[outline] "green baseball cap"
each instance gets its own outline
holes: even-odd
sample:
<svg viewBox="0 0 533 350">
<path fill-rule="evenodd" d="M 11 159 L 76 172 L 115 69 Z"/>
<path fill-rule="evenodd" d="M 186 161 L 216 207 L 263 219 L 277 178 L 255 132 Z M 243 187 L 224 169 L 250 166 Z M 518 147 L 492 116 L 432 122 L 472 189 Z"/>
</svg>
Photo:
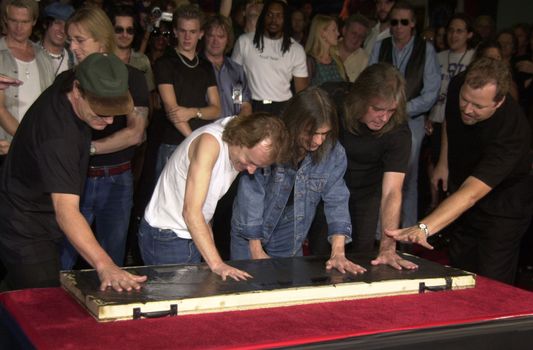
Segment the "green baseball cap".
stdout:
<svg viewBox="0 0 533 350">
<path fill-rule="evenodd" d="M 130 113 L 133 109 L 133 101 L 128 88 L 128 71 L 124 63 L 115 54 L 97 53 L 93 53 L 85 58 L 75 69 L 75 75 L 80 87 L 83 91 L 83 96 L 89 104 L 93 112 L 102 116 L 109 116 L 124 115 Z"/>
</svg>

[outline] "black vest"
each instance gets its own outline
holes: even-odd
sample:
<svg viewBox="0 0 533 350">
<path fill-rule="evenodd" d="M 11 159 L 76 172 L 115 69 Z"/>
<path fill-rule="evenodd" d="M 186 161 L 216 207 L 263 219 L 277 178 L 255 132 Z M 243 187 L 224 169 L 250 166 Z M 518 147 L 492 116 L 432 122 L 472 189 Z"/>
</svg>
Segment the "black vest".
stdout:
<svg viewBox="0 0 533 350">
<path fill-rule="evenodd" d="M 426 43 L 422 38 L 415 37 L 414 39 L 413 48 L 407 64 L 404 77 L 406 81 L 406 97 L 408 101 L 418 96 L 423 88 L 423 82 L 425 62 Z M 393 64 L 393 60 L 392 53 L 393 51 L 392 38 L 390 37 L 382 40 L 379 53 L 378 61 Z"/>
</svg>

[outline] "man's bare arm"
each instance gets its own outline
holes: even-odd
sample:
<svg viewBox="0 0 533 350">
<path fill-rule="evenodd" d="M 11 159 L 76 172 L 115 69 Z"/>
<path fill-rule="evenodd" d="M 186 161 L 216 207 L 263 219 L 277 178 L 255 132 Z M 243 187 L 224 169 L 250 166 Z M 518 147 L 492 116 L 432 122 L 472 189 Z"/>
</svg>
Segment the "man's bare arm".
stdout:
<svg viewBox="0 0 533 350">
<path fill-rule="evenodd" d="M 228 276 L 236 280 L 241 280 L 252 277 L 247 273 L 234 268 L 224 263 L 218 252 L 214 242 L 212 230 L 205 218 L 202 211 L 203 206 L 207 197 L 211 177 L 214 166 L 219 156 L 220 147 L 217 140 L 211 134 L 203 134 L 191 143 L 189 150 L 189 155 L 190 163 L 187 176 L 183 212 L 183 216 L 192 238 L 199 251 L 211 270 L 221 276 L 224 281 Z"/>
<path fill-rule="evenodd" d="M 124 128 L 104 138 L 92 142 L 96 149 L 96 154 L 104 154 L 116 152 L 142 143 L 145 137 L 145 129 L 147 125 L 148 117 L 148 107 L 134 107 L 134 110 L 126 116 L 127 120 L 127 126 Z"/>
<path fill-rule="evenodd" d="M 420 221 L 428 226 L 430 234 L 434 234 L 438 232 L 455 220 L 491 191 L 492 188 L 477 178 L 470 176 L 464 182 L 458 190 L 443 201 L 434 211 Z M 429 249 L 433 248 L 427 241 L 427 237 L 417 225 L 412 227 L 396 230 L 385 230 L 385 233 L 396 240 L 404 242 L 417 243 Z"/>
<path fill-rule="evenodd" d="M 303 90 L 308 87 L 309 83 L 309 79 L 307 77 L 301 78 L 303 77 L 293 77 L 294 81 L 295 91 L 297 93 Z"/>
<path fill-rule="evenodd" d="M 107 287 L 111 287 L 117 291 L 137 289 L 141 288 L 140 284 L 146 280 L 146 276 L 136 276 L 120 269 L 107 254 L 98 243 L 89 225 L 79 210 L 79 195 L 60 193 L 51 193 L 52 200 L 58 224 L 61 229 L 75 248 L 88 263 L 96 269 L 101 282 L 100 289 L 104 291 Z"/>
<path fill-rule="evenodd" d="M 326 263 L 326 270 L 337 269 L 339 272 L 344 273 L 349 272 L 353 274 L 361 274 L 367 271 L 366 269 L 359 265 L 354 263 L 345 257 L 345 236 L 342 234 L 334 234 L 331 238 L 331 254 L 330 258 Z"/>
<path fill-rule="evenodd" d="M 0 90 L 0 125 L 9 135 L 13 136 L 18 128 L 19 124 L 18 120 L 8 111 L 5 105 L 5 94 L 3 90 Z"/>
<path fill-rule="evenodd" d="M 246 116 L 252 114 L 252 106 L 250 102 L 243 102 L 241 106 L 240 113 L 239 111 L 239 116 Z"/>
<path fill-rule="evenodd" d="M 173 117 L 173 113 L 175 113 L 180 107 L 177 102 L 175 94 L 174 87 L 170 84 L 159 84 L 158 89 L 164 108 L 168 118 L 179 132 L 185 136 L 188 136 L 192 131 L 187 121 L 180 121 Z"/>
<path fill-rule="evenodd" d="M 383 229 L 395 229 L 399 228 L 400 223 L 402 196 L 402 190 L 405 174 L 398 172 L 385 172 L 383 177 L 382 188 L 382 195 L 380 208 L 381 226 L 381 239 L 379 253 L 376 259 L 372 260 L 372 265 L 384 264 L 392 266 L 393 268 L 400 269 L 404 268 L 409 269 L 413 269 L 418 266 L 407 260 L 401 258 L 396 252 L 396 241 L 383 233 Z"/>
</svg>

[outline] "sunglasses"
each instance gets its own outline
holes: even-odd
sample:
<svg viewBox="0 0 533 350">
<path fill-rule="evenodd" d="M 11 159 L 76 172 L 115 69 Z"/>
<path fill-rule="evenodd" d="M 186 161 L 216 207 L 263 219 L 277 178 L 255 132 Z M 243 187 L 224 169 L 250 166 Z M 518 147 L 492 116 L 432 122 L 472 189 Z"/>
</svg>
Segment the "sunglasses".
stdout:
<svg viewBox="0 0 533 350">
<path fill-rule="evenodd" d="M 390 21 L 390 25 L 394 27 L 400 24 L 403 26 L 408 26 L 410 24 L 410 20 L 408 19 L 399 19 L 401 20 L 395 19 L 391 19 Z"/>
<path fill-rule="evenodd" d="M 120 26 L 116 26 L 114 29 L 116 34 L 121 34 L 125 32 L 129 35 L 134 35 L 135 31 L 133 27 L 124 28 Z"/>
</svg>

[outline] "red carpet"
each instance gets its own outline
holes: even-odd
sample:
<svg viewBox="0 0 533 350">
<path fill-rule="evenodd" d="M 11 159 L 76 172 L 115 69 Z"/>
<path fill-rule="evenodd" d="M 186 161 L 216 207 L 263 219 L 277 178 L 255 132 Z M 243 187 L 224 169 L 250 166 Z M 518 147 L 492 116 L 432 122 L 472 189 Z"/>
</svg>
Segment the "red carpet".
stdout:
<svg viewBox="0 0 533 350">
<path fill-rule="evenodd" d="M 0 302 L 12 315 L 35 346 L 40 349 L 115 349 L 119 348 L 138 349 L 184 349 L 217 349 L 230 348 L 248 349 L 289 345 L 401 330 L 433 327 L 453 324 L 473 322 L 522 315 L 533 315 L 533 293 L 479 277 L 476 288 L 464 290 L 327 303 L 289 307 L 154 319 L 98 323 L 73 299 L 59 288 L 37 289 L 5 293 L 0 296 Z"/>
</svg>

